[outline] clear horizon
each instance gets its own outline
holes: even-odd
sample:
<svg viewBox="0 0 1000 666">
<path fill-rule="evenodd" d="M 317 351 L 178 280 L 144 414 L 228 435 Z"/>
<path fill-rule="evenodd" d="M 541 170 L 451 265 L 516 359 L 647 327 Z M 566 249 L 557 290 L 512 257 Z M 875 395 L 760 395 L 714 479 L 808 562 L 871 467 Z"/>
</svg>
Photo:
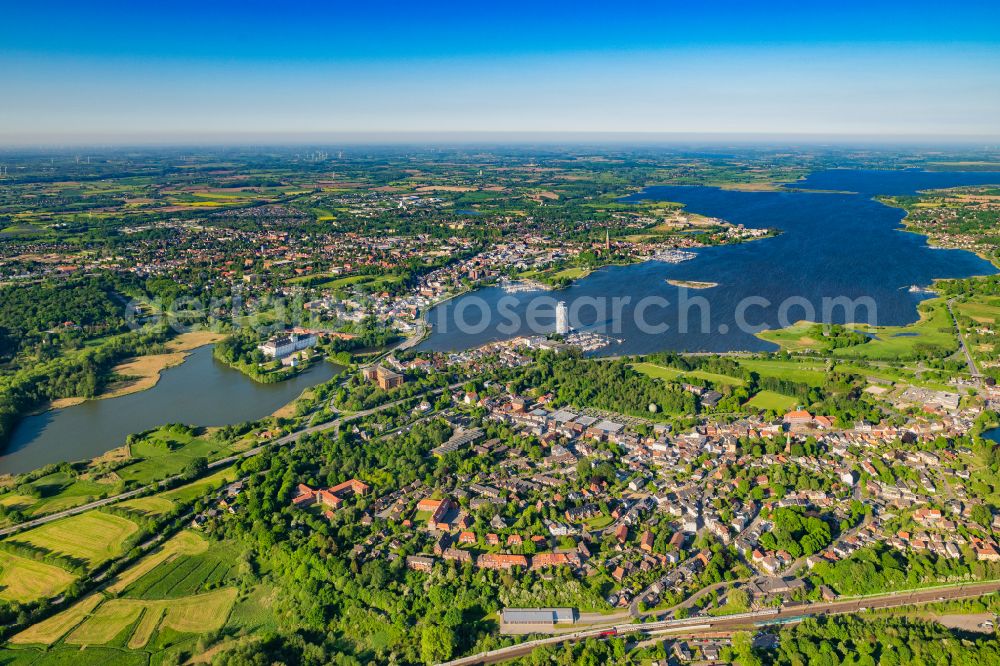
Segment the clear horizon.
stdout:
<svg viewBox="0 0 1000 666">
<path fill-rule="evenodd" d="M 315 141 L 335 135 L 356 143 L 409 141 L 410 135 L 649 135 L 733 137 L 816 137 L 820 140 L 995 142 L 1000 133 L 1000 7 L 996 3 L 960 2 L 942 12 L 939 4 L 920 1 L 810 7 L 786 1 L 751 7 L 726 1 L 695 8 L 672 2 L 652 8 L 626 1 L 612 13 L 597 3 L 547 3 L 544 8 L 515 1 L 499 9 L 440 2 L 424 8 L 386 2 L 378 15 L 346 3 L 307 4 L 292 13 L 260 2 L 217 2 L 206 8 L 184 0 L 164 9 L 110 1 L 84 7 L 73 3 L 11 6 L 0 29 L 0 87 L 6 94 L 0 109 L 0 146 L 35 145 L 217 143 Z"/>
</svg>

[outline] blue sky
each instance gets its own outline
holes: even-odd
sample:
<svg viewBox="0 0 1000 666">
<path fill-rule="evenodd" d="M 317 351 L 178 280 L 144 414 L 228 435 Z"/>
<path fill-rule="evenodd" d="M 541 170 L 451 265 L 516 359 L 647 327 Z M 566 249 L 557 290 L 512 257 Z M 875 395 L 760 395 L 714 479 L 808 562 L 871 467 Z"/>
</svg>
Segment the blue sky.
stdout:
<svg viewBox="0 0 1000 666">
<path fill-rule="evenodd" d="M 98 2 L 7 3 L 0 27 L 0 143 L 55 141 L 215 138 L 237 136 L 314 136 L 359 132 L 369 136 L 403 132 L 602 132 L 1000 137 L 1000 2 L 755 3 L 751 2 L 502 2 L 488 3 L 298 2 Z"/>
</svg>

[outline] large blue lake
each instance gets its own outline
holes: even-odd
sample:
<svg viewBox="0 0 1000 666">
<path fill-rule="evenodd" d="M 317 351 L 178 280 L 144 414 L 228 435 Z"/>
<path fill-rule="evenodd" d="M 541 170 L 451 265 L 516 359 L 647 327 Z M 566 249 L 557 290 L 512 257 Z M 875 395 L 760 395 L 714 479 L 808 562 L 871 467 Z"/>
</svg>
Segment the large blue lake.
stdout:
<svg viewBox="0 0 1000 666">
<path fill-rule="evenodd" d="M 955 172 L 832 170 L 815 173 L 789 187 L 837 192 L 747 192 L 685 186 L 651 187 L 623 199 L 628 202 L 646 199 L 682 202 L 688 211 L 719 218 L 748 227 L 780 229 L 780 236 L 741 244 L 697 249 L 695 259 L 677 264 L 652 261 L 634 265 L 601 269 L 561 291 L 508 294 L 497 288 L 483 288 L 435 308 L 427 316 L 435 331 L 417 349 L 430 350 L 462 350 L 497 340 L 538 332 L 528 317 L 534 310 L 536 323 L 553 327 L 554 299 L 565 301 L 578 328 L 604 331 L 622 341 L 600 350 L 604 354 L 640 354 L 664 350 L 697 351 L 768 350 L 775 347 L 755 337 L 747 325 L 770 328 L 807 318 L 833 322 L 862 321 L 882 325 L 900 325 L 916 321 L 918 301 L 928 296 L 908 291 L 911 285 L 928 286 L 936 278 L 954 278 L 996 273 L 993 265 L 969 252 L 930 248 L 925 237 L 902 230 L 903 211 L 873 201 L 875 195 L 911 194 L 924 189 L 1000 183 L 1000 173 Z M 710 289 L 686 289 L 667 284 L 667 280 L 718 283 Z M 836 304 L 851 301 L 850 309 Z M 605 303 L 601 313 L 593 304 Z"/>
</svg>

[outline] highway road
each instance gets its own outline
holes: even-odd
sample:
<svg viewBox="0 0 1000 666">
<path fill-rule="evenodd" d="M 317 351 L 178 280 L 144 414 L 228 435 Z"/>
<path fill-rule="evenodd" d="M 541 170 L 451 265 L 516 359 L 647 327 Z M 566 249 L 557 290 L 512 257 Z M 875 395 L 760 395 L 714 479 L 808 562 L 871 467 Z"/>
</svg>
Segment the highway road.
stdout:
<svg viewBox="0 0 1000 666">
<path fill-rule="evenodd" d="M 294 442 L 306 435 L 337 428 L 343 423 L 354 420 L 395 407 L 406 402 L 439 394 L 446 389 L 439 388 L 395 401 L 367 410 L 336 418 L 332 420 L 305 428 L 275 439 L 243 452 L 222 458 L 208 463 L 209 470 L 224 467 L 237 461 L 256 455 L 269 448 L 280 446 Z M 154 483 L 123 493 L 84 504 L 68 509 L 0 529 L 0 538 L 57 520 L 141 495 L 150 490 L 167 486 L 181 479 L 181 475 L 174 475 Z M 447 386 L 447 390 L 452 390 L 462 385 L 464 381 Z"/>
<path fill-rule="evenodd" d="M 880 609 L 957 599 L 972 598 L 1000 591 L 1000 580 L 877 595 L 847 600 L 792 606 L 721 617 L 700 616 L 681 620 L 670 620 L 640 624 L 620 624 L 539 639 L 445 662 L 439 666 L 469 666 L 498 663 L 526 655 L 538 647 L 614 636 L 672 634 L 696 635 L 702 633 L 751 629 L 769 624 L 781 624 L 798 621 L 812 616 L 856 613 L 868 609 Z"/>
</svg>

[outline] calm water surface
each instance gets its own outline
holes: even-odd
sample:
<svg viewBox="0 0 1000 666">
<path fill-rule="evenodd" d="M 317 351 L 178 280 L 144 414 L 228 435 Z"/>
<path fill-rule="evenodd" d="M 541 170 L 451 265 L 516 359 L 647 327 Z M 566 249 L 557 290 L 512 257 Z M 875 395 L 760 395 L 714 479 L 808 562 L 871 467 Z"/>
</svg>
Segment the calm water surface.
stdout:
<svg viewBox="0 0 1000 666">
<path fill-rule="evenodd" d="M 779 228 L 780 236 L 741 244 L 697 249 L 697 258 L 677 265 L 654 261 L 622 267 L 606 267 L 558 292 L 507 294 L 497 288 L 483 288 L 437 307 L 427 316 L 435 332 L 417 348 L 427 350 L 459 350 L 536 331 L 527 324 L 528 310 L 539 296 L 566 301 L 572 313 L 576 301 L 581 328 L 602 329 L 623 341 L 600 350 L 602 354 L 638 354 L 666 350 L 691 351 L 771 350 L 776 347 L 737 327 L 736 307 L 748 297 L 764 298 L 771 306 L 748 308 L 744 320 L 770 329 L 780 326 L 779 303 L 791 304 L 784 313 L 787 321 L 805 319 L 809 308 L 821 314 L 824 298 L 873 298 L 877 308 L 862 320 L 881 325 L 903 325 L 917 320 L 917 303 L 928 296 L 908 292 L 910 285 L 929 286 L 934 278 L 956 278 L 997 272 L 990 263 L 969 252 L 929 248 L 925 237 L 902 230 L 903 211 L 873 201 L 874 194 L 911 194 L 921 189 L 1000 182 L 1000 173 L 833 170 L 815 173 L 795 184 L 794 188 L 843 191 L 852 193 L 800 192 L 740 192 L 707 187 L 651 187 L 624 200 L 668 200 L 686 204 L 686 210 L 757 228 Z M 645 322 L 668 325 L 667 331 L 651 334 L 638 329 L 634 308 L 624 305 L 618 318 L 610 306 L 603 312 L 580 305 L 604 297 L 630 298 L 633 305 L 648 295 L 664 298 L 670 305 L 645 309 Z M 666 283 L 667 279 L 718 283 L 711 289 L 682 289 Z M 474 330 L 461 331 L 455 315 L 459 311 Z M 547 314 L 550 330 L 554 329 L 552 305 L 541 307 Z M 688 312 L 688 332 L 681 332 L 681 310 Z M 842 311 L 835 310 L 831 322 L 845 323 Z M 521 326 L 501 330 L 516 315 Z M 505 298 L 507 317 L 497 310 Z M 703 325 L 702 305 L 708 323 Z"/>
<path fill-rule="evenodd" d="M 259 419 L 294 399 L 306 388 L 327 381 L 335 375 L 338 367 L 326 362 L 320 362 L 296 377 L 274 384 L 259 384 L 213 359 L 211 345 L 195 349 L 182 364 L 164 371 L 158 383 L 152 389 L 116 398 L 89 401 L 75 406 L 45 412 L 22 420 L 0 458 L 0 473 L 22 473 L 51 463 L 92 458 L 122 445 L 129 434 L 144 431 L 168 423 L 183 423 L 196 426 L 219 426 Z"/>
</svg>

